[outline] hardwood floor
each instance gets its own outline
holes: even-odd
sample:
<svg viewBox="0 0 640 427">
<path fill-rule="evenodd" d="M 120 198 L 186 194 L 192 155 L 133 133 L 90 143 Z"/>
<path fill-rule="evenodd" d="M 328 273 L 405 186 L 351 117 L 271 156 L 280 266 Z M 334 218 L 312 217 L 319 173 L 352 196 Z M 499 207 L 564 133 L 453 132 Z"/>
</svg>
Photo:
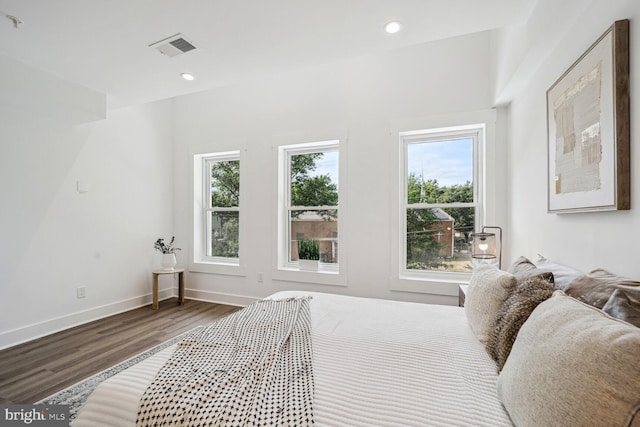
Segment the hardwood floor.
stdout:
<svg viewBox="0 0 640 427">
<path fill-rule="evenodd" d="M 150 305 L 86 324 L 0 351 L 0 404 L 28 404 L 33 403 L 83 379 L 103 370 L 199 325 L 208 323 L 240 309 L 238 307 L 188 300 L 181 306 L 177 304 L 177 298 L 160 301 L 160 310 L 153 311 Z"/>
</svg>

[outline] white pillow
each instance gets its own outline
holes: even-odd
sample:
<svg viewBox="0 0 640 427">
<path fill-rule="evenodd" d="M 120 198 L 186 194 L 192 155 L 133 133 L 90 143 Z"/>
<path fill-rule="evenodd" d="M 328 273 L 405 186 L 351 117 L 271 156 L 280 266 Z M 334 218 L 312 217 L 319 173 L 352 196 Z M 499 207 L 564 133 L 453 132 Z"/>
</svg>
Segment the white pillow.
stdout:
<svg viewBox="0 0 640 427">
<path fill-rule="evenodd" d="M 555 286 L 559 289 L 565 290 L 573 280 L 584 275 L 584 273 L 571 267 L 561 264 L 555 262 L 545 258 L 541 255 L 539 255 L 539 259 L 534 262 L 534 265 L 541 270 L 547 270 L 553 272 Z"/>
<path fill-rule="evenodd" d="M 640 426 L 640 329 L 611 317 L 602 311 L 568 296 L 561 291 L 556 291 L 552 297 L 538 306 L 521 328 L 498 380 L 497 389 L 499 397 L 515 425 L 520 427 L 557 425 L 562 426 Z"/>
<path fill-rule="evenodd" d="M 493 265 L 485 264 L 481 264 L 473 268 L 465 303 L 465 311 L 468 323 L 478 339 L 484 344 L 488 341 L 490 332 L 492 331 L 495 325 L 495 316 L 512 289 L 516 286 L 516 280 L 515 276 L 507 272 L 500 270 Z"/>
</svg>

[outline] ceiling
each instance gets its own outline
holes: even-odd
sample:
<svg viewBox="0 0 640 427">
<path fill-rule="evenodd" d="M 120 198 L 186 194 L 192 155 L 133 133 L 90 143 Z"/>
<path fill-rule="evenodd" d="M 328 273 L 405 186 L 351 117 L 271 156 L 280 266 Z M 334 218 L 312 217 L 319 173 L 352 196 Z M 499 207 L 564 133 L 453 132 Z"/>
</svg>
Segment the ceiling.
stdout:
<svg viewBox="0 0 640 427">
<path fill-rule="evenodd" d="M 209 0 L 0 0 L 0 53 L 65 79 L 107 94 L 109 108 L 138 104 L 236 83 L 264 75 L 333 61 L 526 22 L 536 0 Z M 171 58 L 161 54 L 149 45 L 180 32 L 199 49 Z M 383 31 L 384 23 L 394 19 L 400 20 L 404 28 L 393 36 Z M 189 82 L 179 77 L 182 72 L 194 73 L 196 80 Z M 5 15 L 15 16 L 24 22 L 16 28 Z"/>
</svg>

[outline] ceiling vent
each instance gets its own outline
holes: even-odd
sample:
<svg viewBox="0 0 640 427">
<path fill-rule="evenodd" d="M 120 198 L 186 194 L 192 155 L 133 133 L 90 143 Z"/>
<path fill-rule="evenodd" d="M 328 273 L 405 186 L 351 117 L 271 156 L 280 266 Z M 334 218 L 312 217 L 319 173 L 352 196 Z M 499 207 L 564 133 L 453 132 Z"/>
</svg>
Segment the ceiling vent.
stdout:
<svg viewBox="0 0 640 427">
<path fill-rule="evenodd" d="M 149 47 L 155 48 L 161 53 L 170 57 L 174 57 L 188 52 L 196 49 L 196 47 L 193 43 L 189 41 L 181 34 L 177 34 L 159 41 L 149 45 Z"/>
</svg>

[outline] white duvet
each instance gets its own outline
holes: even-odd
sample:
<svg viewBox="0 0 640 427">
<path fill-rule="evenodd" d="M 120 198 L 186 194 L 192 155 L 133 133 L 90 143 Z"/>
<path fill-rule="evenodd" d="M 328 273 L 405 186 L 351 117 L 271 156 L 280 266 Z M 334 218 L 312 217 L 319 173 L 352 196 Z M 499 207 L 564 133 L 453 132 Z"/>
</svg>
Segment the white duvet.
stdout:
<svg viewBox="0 0 640 427">
<path fill-rule="evenodd" d="M 463 309 L 457 307 L 409 303 L 306 292 L 290 291 L 271 295 L 274 299 L 292 296 L 311 295 L 313 362 L 315 389 L 314 407 L 316 424 L 322 426 L 512 426 L 496 394 L 496 366 L 468 326 Z M 146 388 L 173 351 L 170 347 L 100 384 L 80 411 L 73 427 L 118 426 L 135 426 L 138 403 Z"/>
</svg>

